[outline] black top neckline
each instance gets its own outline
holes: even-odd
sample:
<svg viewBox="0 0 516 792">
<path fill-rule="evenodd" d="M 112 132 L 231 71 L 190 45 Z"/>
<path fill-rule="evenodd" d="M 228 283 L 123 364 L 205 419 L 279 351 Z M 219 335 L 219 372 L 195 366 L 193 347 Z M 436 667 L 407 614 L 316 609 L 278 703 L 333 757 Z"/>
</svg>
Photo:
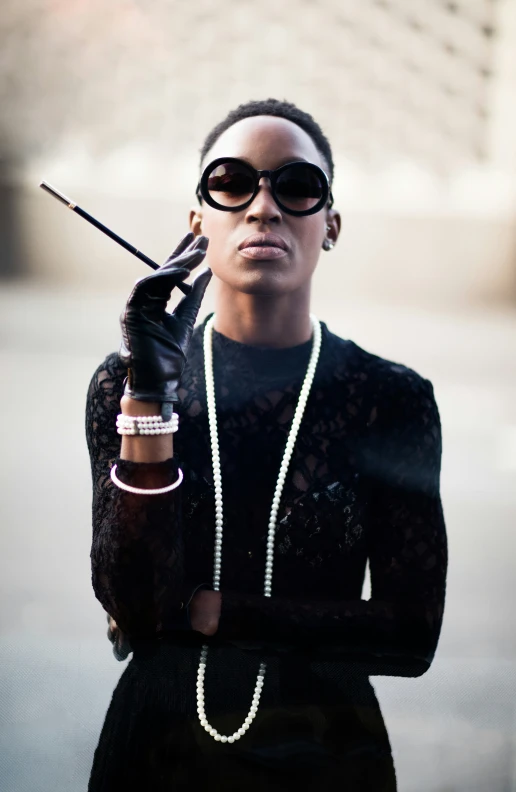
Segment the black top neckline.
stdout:
<svg viewBox="0 0 516 792">
<path fill-rule="evenodd" d="M 310 358 L 313 342 L 313 335 L 308 341 L 289 347 L 274 348 L 247 344 L 230 338 L 219 332 L 213 328 L 213 343 L 214 353 L 220 355 L 221 359 L 238 360 L 244 362 L 254 370 L 256 374 L 284 374 L 289 371 L 293 373 L 302 368 L 306 369 Z M 199 329 L 201 336 L 200 340 L 202 346 L 205 326 L 213 315 L 213 311 L 203 321 Z M 320 320 L 323 342 L 329 331 L 325 323 Z"/>
</svg>

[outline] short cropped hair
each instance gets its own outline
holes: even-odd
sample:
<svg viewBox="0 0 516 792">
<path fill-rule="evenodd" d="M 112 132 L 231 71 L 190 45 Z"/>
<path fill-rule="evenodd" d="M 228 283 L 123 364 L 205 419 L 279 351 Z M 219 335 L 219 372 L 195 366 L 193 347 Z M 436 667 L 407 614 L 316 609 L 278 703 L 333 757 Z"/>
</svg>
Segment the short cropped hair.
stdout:
<svg viewBox="0 0 516 792">
<path fill-rule="evenodd" d="M 330 181 L 333 181 L 334 173 L 334 165 L 330 143 L 320 127 L 311 115 L 301 110 L 292 103 L 269 98 L 265 100 L 251 101 L 240 105 L 235 109 L 229 112 L 226 117 L 215 126 L 207 136 L 201 149 L 200 156 L 201 167 L 206 156 L 223 132 L 239 121 L 247 118 L 264 115 L 280 117 L 297 124 L 301 128 L 311 137 L 316 147 L 327 163 L 329 170 Z"/>
</svg>

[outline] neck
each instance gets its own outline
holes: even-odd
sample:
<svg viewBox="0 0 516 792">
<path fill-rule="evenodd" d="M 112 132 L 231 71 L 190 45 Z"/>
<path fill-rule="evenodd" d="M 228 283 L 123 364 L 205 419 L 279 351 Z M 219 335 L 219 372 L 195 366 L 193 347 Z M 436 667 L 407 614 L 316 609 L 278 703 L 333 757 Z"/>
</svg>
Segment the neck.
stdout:
<svg viewBox="0 0 516 792">
<path fill-rule="evenodd" d="M 306 343 L 312 336 L 312 328 L 310 318 L 310 283 L 304 285 L 300 290 L 286 294 L 250 294 L 236 291 L 221 282 L 215 302 L 216 319 L 213 329 L 231 339 L 247 345 L 277 348 L 286 348 Z"/>
</svg>

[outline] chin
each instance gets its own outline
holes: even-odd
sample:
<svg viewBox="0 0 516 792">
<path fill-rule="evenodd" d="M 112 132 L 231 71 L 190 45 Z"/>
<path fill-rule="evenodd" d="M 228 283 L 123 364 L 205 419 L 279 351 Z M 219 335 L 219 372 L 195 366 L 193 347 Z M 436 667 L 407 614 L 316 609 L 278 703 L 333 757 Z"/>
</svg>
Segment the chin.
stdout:
<svg viewBox="0 0 516 792">
<path fill-rule="evenodd" d="M 265 272 L 258 270 L 246 273 L 244 276 L 226 281 L 235 291 L 248 294 L 273 295 L 283 294 L 296 288 L 295 284 L 289 283 L 290 279 L 278 273 Z"/>
</svg>

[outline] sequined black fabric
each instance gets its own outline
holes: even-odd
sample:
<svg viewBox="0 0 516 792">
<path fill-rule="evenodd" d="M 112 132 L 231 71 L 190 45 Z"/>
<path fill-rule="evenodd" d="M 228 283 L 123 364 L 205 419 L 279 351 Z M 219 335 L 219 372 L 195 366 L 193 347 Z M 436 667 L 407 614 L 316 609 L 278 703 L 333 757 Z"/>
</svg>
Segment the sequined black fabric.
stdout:
<svg viewBox="0 0 516 792">
<path fill-rule="evenodd" d="M 218 766 L 252 789 L 276 788 L 282 773 L 306 763 L 301 780 L 346 781 L 346 789 L 396 789 L 389 742 L 369 675 L 419 676 L 429 668 L 437 646 L 444 610 L 447 563 L 447 541 L 439 490 L 441 451 L 440 421 L 431 383 L 407 367 L 387 361 L 332 333 L 323 321 L 320 359 L 286 480 L 278 514 L 272 598 L 262 596 L 269 512 L 289 429 L 309 359 L 312 341 L 287 349 L 264 349 L 241 344 L 214 331 L 213 347 L 224 510 L 224 529 L 221 582 L 222 612 L 217 634 L 208 640 L 199 633 L 175 630 L 182 603 L 196 584 L 212 580 L 215 511 L 204 372 L 203 333 L 208 316 L 194 331 L 179 395 L 179 431 L 174 436 L 174 459 L 152 465 L 119 460 L 120 440 L 115 424 L 126 372 L 113 352 L 94 373 L 87 398 L 86 429 L 93 479 L 92 583 L 96 597 L 118 626 L 109 632 L 117 659 L 133 655 L 113 695 L 95 755 L 89 790 L 186 788 L 206 778 L 213 789 L 234 789 L 227 780 L 217 787 Z M 200 644 L 210 643 L 205 693 L 207 718 L 222 733 L 233 733 L 247 715 L 260 659 L 266 659 L 268 668 L 258 716 L 244 738 L 232 745 L 217 743 L 198 725 L 195 686 Z M 162 486 L 176 479 L 178 465 L 185 475 L 181 487 L 158 497 L 129 494 L 112 485 L 108 472 L 115 461 L 121 479 L 136 486 Z M 366 559 L 370 561 L 372 599 L 361 600 Z M 353 772 L 363 785 L 368 777 L 372 786 L 352 786 Z"/>
</svg>

